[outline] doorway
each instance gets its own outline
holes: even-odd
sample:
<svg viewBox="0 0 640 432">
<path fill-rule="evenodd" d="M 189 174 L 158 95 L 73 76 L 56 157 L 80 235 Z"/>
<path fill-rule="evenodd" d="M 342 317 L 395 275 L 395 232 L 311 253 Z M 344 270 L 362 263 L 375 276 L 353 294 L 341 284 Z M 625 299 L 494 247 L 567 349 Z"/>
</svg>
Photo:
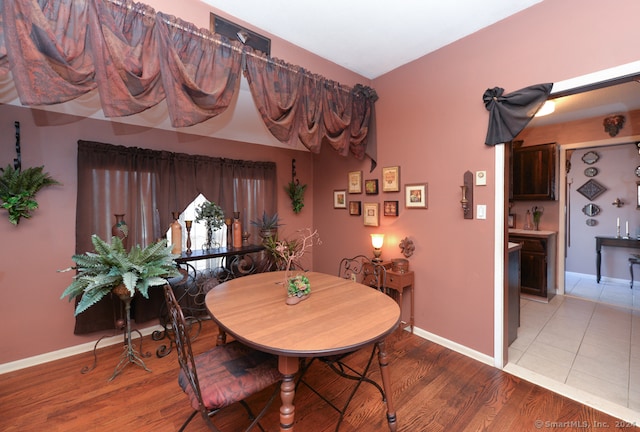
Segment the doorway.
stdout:
<svg viewBox="0 0 640 432">
<path fill-rule="evenodd" d="M 579 211 L 579 209 L 570 209 L 571 202 L 567 202 L 567 180 L 560 169 L 558 189 L 558 201 L 559 209 L 557 219 L 558 242 L 557 279 L 557 293 L 561 295 L 565 294 L 566 284 L 565 270 L 566 266 L 564 250 L 566 250 L 571 227 L 567 225 L 567 216 L 569 211 Z M 559 393 L 578 400 L 585 399 L 584 395 L 564 383 L 557 383 L 545 377 L 517 367 L 509 360 L 508 355 L 507 340 L 504 341 L 506 355 L 505 362 L 505 370 L 549 388 Z M 587 88 L 588 84 L 609 82 L 614 83 L 613 79 L 622 76 L 629 76 L 629 70 L 633 70 L 636 74 L 640 69 L 637 63 L 633 66 L 628 66 L 624 74 L 618 69 L 604 71 L 599 79 L 593 77 L 589 78 L 581 86 L 564 83 L 559 83 L 555 86 L 552 95 L 563 91 L 568 94 L 571 89 Z M 628 136 L 618 139 L 612 139 L 596 141 L 589 141 L 573 144 L 561 145 L 559 152 L 559 167 L 566 167 L 568 152 L 595 146 L 610 145 L 618 144 L 623 141 L 629 142 L 635 138 Z M 619 410 L 617 415 L 622 418 L 630 414 L 618 406 L 602 406 L 592 400 L 582 400 L 582 402 L 608 412 Z M 503 199 L 504 207 L 496 210 L 505 212 L 505 225 L 508 212 L 508 199 Z M 508 238 L 508 233 L 506 227 L 504 245 L 505 251 Z M 508 197 L 508 184 L 505 184 L 505 196 Z M 596 117 L 599 115 L 591 113 L 588 117 Z M 507 304 L 508 298 L 503 303 Z M 560 90 L 564 86 L 566 90 Z"/>
</svg>

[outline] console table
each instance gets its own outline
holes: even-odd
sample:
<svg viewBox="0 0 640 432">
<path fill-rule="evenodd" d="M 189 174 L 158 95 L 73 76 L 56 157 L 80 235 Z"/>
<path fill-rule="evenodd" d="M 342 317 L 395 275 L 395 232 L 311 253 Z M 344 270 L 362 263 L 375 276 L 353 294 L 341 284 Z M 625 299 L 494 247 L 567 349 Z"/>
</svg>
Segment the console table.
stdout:
<svg viewBox="0 0 640 432">
<path fill-rule="evenodd" d="M 240 247 L 222 247 L 205 250 L 195 250 L 190 253 L 183 252 L 175 259 L 183 276 L 168 281 L 175 293 L 177 288 L 181 288 L 182 292 L 176 296 L 190 324 L 196 322 L 199 328 L 190 337 L 195 338 L 199 333 L 202 319 L 208 319 L 208 316 L 201 318 L 202 315 L 207 315 L 204 299 L 207 292 L 212 286 L 209 282 L 220 283 L 259 272 L 258 261 L 251 255 L 261 252 L 266 248 L 262 245 L 244 245 Z M 216 258 L 224 258 L 220 266 L 199 273 L 191 263 L 196 261 Z M 168 320 L 161 313 L 160 323 L 164 329 L 153 332 L 152 340 L 162 340 L 171 329 L 167 329 Z M 163 357 L 170 353 L 173 345 L 173 338 L 169 335 L 170 342 L 169 346 L 163 345 L 159 346 L 156 352 L 157 357 Z M 167 308 L 163 303 L 162 307 Z"/>
<path fill-rule="evenodd" d="M 612 237 L 606 237 L 596 236 L 596 267 L 597 283 L 599 283 L 601 279 L 601 252 L 602 246 L 614 247 L 627 248 L 640 249 L 640 240 L 632 238 Z"/>
</svg>

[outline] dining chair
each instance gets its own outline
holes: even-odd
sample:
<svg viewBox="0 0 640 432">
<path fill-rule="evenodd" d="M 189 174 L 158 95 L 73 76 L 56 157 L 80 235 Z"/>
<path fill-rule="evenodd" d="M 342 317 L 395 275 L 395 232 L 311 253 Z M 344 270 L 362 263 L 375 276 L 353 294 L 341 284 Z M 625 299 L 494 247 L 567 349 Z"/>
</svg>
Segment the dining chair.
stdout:
<svg viewBox="0 0 640 432">
<path fill-rule="evenodd" d="M 339 355 L 321 357 L 301 360 L 300 374 L 296 386 L 302 383 L 340 414 L 335 431 L 338 431 L 348 407 L 360 386 L 363 382 L 371 384 L 380 392 L 383 402 L 386 401 L 385 392 L 379 384 L 367 376 L 377 352 L 377 344 L 373 343 L 365 365 L 365 367 L 357 369 L 347 363 L 347 359 L 357 351 L 354 351 Z M 339 376 L 356 382 L 343 405 L 339 406 L 319 391 L 305 379 L 305 374 L 316 360 L 320 361 Z M 347 279 L 366 285 L 383 292 L 386 280 L 386 268 L 380 264 L 363 255 L 359 255 L 352 258 L 343 258 L 339 265 L 338 276 Z"/>
<path fill-rule="evenodd" d="M 169 284 L 164 287 L 165 298 L 170 318 L 171 329 L 175 335 L 175 343 L 180 369 L 178 383 L 187 396 L 194 410 L 178 431 L 182 431 L 199 412 L 211 431 L 221 432 L 213 423 L 211 418 L 222 409 L 238 402 L 246 409 L 251 422 L 245 431 L 249 431 L 256 425 L 264 432 L 263 426 L 259 423 L 278 393 L 280 386 L 276 384 L 272 394 L 258 415 L 254 415 L 245 399 L 252 395 L 260 392 L 281 381 L 282 377 L 277 368 L 277 357 L 247 347 L 236 341 L 217 346 L 201 354 L 193 355 L 188 326 L 180 306 Z"/>
</svg>

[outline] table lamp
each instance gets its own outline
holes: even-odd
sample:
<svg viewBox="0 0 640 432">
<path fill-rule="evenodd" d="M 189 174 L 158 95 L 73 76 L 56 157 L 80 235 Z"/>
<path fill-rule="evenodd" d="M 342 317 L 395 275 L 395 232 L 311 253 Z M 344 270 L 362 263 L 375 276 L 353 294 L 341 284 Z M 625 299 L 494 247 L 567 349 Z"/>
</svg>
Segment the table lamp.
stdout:
<svg viewBox="0 0 640 432">
<path fill-rule="evenodd" d="M 381 253 L 381 247 L 383 246 L 384 238 L 384 234 L 371 234 L 371 239 L 372 245 L 374 249 L 373 254 L 374 252 L 374 257 L 373 262 L 381 262 L 382 260 L 380 259 Z"/>
</svg>

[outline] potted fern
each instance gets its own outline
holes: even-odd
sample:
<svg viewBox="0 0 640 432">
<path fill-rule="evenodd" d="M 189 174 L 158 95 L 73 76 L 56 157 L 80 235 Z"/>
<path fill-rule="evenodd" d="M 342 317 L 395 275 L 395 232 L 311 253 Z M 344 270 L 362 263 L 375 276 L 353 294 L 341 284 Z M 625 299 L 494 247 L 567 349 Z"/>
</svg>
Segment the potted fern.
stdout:
<svg viewBox="0 0 640 432">
<path fill-rule="evenodd" d="M 110 244 L 94 234 L 91 239 L 96 251 L 77 255 L 73 255 L 72 259 L 77 265 L 61 271 L 77 270 L 74 280 L 64 291 L 60 298 L 69 297 L 70 301 L 81 295 L 74 314 L 78 315 L 99 301 L 108 294 L 112 292 L 120 297 L 124 301 L 128 303 L 135 293 L 139 292 L 143 297 L 148 298 L 148 291 L 150 287 L 163 285 L 169 282 L 166 279 L 180 275 L 174 259 L 177 255 L 171 254 L 171 246 L 167 246 L 166 239 L 143 248 L 139 245 L 134 245 L 128 253 L 124 247 L 121 239 L 113 236 Z"/>
<path fill-rule="evenodd" d="M 20 169 L 16 169 L 9 164 L 5 169 L 0 168 L 1 173 L 0 178 L 0 195 L 1 207 L 7 210 L 9 214 L 9 221 L 16 226 L 22 218 L 28 219 L 32 216 L 31 212 L 39 207 L 35 197 L 36 193 L 42 188 L 47 186 L 61 184 L 44 171 L 43 173 L 44 166 L 28 168 L 24 170 Z"/>
</svg>

